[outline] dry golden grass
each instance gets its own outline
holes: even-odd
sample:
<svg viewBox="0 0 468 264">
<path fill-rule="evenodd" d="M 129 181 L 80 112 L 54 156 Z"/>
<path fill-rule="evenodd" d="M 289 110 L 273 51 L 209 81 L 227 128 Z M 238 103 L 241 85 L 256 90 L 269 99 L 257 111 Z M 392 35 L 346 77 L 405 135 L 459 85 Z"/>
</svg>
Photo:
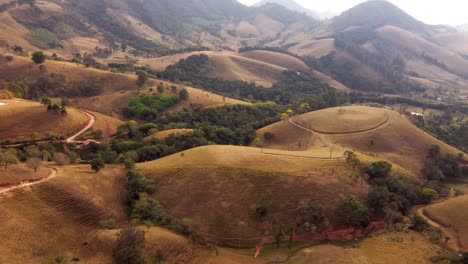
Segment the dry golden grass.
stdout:
<svg viewBox="0 0 468 264">
<path fill-rule="evenodd" d="M 330 38 L 329 39 L 313 40 L 307 40 L 305 41 L 303 40 L 299 42 L 300 44 L 295 46 L 290 49 L 292 52 L 301 56 L 310 56 L 318 58 L 322 57 L 327 55 L 334 50 L 335 50 L 334 43 L 334 39 Z"/>
<path fill-rule="evenodd" d="M 103 88 L 103 92 L 125 91 L 136 90 L 137 88 L 135 75 L 113 73 L 86 67 L 85 66 L 67 62 L 61 62 L 48 60 L 43 64 L 46 68 L 46 72 L 42 72 L 39 68 L 40 66 L 34 63 L 30 58 L 15 56 L 14 57 L 13 61 L 9 62 L 5 59 L 5 55 L 0 55 L 0 79 L 8 81 L 19 81 L 32 82 L 36 81 L 40 78 L 48 75 L 52 73 L 62 74 L 66 76 L 66 80 L 68 89 L 74 89 L 82 84 L 83 80 L 99 83 Z"/>
<path fill-rule="evenodd" d="M 117 131 L 117 128 L 123 124 L 124 124 L 124 122 L 118 119 L 105 115 L 96 112 L 92 112 L 96 119 L 92 129 L 96 130 L 100 130 L 103 131 L 106 136 L 110 136 L 114 135 Z"/>
<path fill-rule="evenodd" d="M 287 263 L 301 264 L 312 263 L 323 264 L 327 263 L 342 264 L 392 264 L 396 263 L 405 264 L 411 264 L 415 263 L 422 264 L 428 264 L 432 263 L 431 258 L 435 257 L 446 256 L 449 254 L 446 250 L 432 243 L 426 238 L 414 232 L 408 233 L 387 233 L 366 239 L 352 247 L 346 248 L 330 245 L 324 245 L 316 246 L 302 250 L 291 258 Z"/>
<path fill-rule="evenodd" d="M 47 182 L 26 189 L 14 191 L 12 196 L 0 198 L 1 221 L 0 232 L 2 239 L 2 247 L 0 247 L 0 263 L 10 264 L 19 263 L 41 263 L 46 260 L 51 260 L 58 256 L 64 256 L 70 261 L 72 257 L 78 257 L 83 261 L 91 263 L 110 263 L 110 256 L 104 253 L 112 250 L 96 240 L 96 236 L 100 230 L 100 221 L 114 218 L 118 224 L 126 221 L 126 216 L 121 202 L 124 194 L 120 191 L 124 185 L 123 169 L 116 167 L 108 167 L 99 173 L 91 172 L 89 166 L 80 166 L 61 167 L 57 177 Z M 83 245 L 86 241 L 87 245 Z"/>
<path fill-rule="evenodd" d="M 296 208 L 301 201 L 313 201 L 314 205 L 322 206 L 331 218 L 336 205 L 351 195 L 363 200 L 367 193 L 367 185 L 355 179 L 352 172 L 343 160 L 327 160 L 314 158 L 310 153 L 266 150 L 255 148 L 227 146 L 207 146 L 186 151 L 152 162 L 138 164 L 137 168 L 155 179 L 157 186 L 155 197 L 166 207 L 169 212 L 178 218 L 189 218 L 198 230 L 205 234 L 217 236 L 223 239 L 232 237 L 251 238 L 249 246 L 258 242 L 255 238 L 271 231 L 268 222 L 275 217 L 285 224 L 291 223 Z M 255 218 L 255 208 L 261 205 L 269 206 L 269 215 L 263 222 Z M 227 243 L 232 242 L 228 238 Z"/>
<path fill-rule="evenodd" d="M 22 181 L 39 179 L 47 176 L 50 174 L 51 170 L 47 168 L 43 167 L 39 168 L 35 174 L 33 169 L 29 168 L 24 164 L 19 164 L 17 165 L 11 165 L 6 169 L 2 166 L 0 169 L 0 185 L 13 185 L 17 184 Z"/>
<path fill-rule="evenodd" d="M 451 70 L 460 75 L 468 75 L 468 62 L 465 60 L 458 54 L 442 47 L 434 44 L 412 33 L 396 27 L 390 26 L 385 26 L 377 30 L 380 37 L 389 42 L 392 43 L 398 47 L 408 50 L 417 54 L 427 54 L 433 58 L 443 63 Z"/>
<path fill-rule="evenodd" d="M 214 54 L 209 57 L 212 69 L 210 76 L 226 80 L 240 80 L 248 82 L 253 82 L 266 87 L 270 87 L 274 83 L 279 80 L 283 71 L 286 70 L 285 68 L 275 65 L 251 59 L 246 58 L 232 54 L 233 55 L 225 54 Z"/>
<path fill-rule="evenodd" d="M 0 15 L 0 40 L 4 41 L 10 45 L 18 45 L 26 49 L 32 50 L 35 48 L 28 42 L 23 38 L 28 34 L 29 30 L 14 20 L 8 12 L 2 12 Z"/>
<path fill-rule="evenodd" d="M 384 124 L 388 121 L 389 117 L 387 110 L 375 108 L 371 108 L 362 106 L 355 106 L 353 107 L 342 107 L 326 109 L 303 115 L 297 118 L 298 123 L 304 123 L 308 125 L 308 127 L 315 131 L 325 134 L 330 133 L 335 133 L 342 134 L 363 131 L 374 129 Z M 331 123 L 330 118 L 333 118 Z"/>
<path fill-rule="evenodd" d="M 442 46 L 460 54 L 468 55 L 468 34 L 466 33 L 454 32 L 449 32 L 451 33 L 446 33 L 438 35 L 435 37 L 438 43 Z"/>
<path fill-rule="evenodd" d="M 164 56 L 156 58 L 139 58 L 138 61 L 137 65 L 144 66 L 148 66 L 153 69 L 156 70 L 161 71 L 168 67 L 169 66 L 178 63 L 181 59 L 185 59 L 193 55 L 198 55 L 203 54 L 210 55 L 215 53 L 211 51 L 202 51 L 200 52 L 190 52 L 180 53 L 172 55 Z"/>
<path fill-rule="evenodd" d="M 449 227 L 455 231 L 458 237 L 462 247 L 466 250 L 468 249 L 468 212 L 466 209 L 468 206 L 468 196 L 463 196 L 451 199 L 446 201 L 435 204 L 428 207 L 424 211 L 428 217 L 444 226 Z"/>
<path fill-rule="evenodd" d="M 181 135 L 190 133 L 194 131 L 193 129 L 171 129 L 167 130 L 159 131 L 145 138 L 145 140 L 149 140 L 154 139 L 163 140 L 167 138 L 171 135 L 173 134 L 176 135 Z"/>
<path fill-rule="evenodd" d="M 68 115 L 64 116 L 48 112 L 46 108 L 40 104 L 35 102 L 19 100 L 2 100 L 8 104 L 4 106 L 0 106 L 0 139 L 29 139 L 29 135 L 34 132 L 38 132 L 42 134 L 42 137 L 46 136 L 48 132 L 53 132 L 59 135 L 69 136 L 79 131 L 86 124 L 88 120 L 86 115 L 74 109 L 70 108 L 68 110 Z"/>
<path fill-rule="evenodd" d="M 444 153 L 449 153 L 456 156 L 460 151 L 438 140 L 411 124 L 411 122 L 404 117 L 393 111 L 376 108 L 367 108 L 351 106 L 312 112 L 295 118 L 304 126 L 311 128 L 320 127 L 334 131 L 359 131 L 365 129 L 371 129 L 371 131 L 347 134 L 329 135 L 322 134 L 322 138 L 329 143 L 372 156 L 377 159 L 386 159 L 415 174 L 420 174 L 427 151 L 433 145 L 439 145 Z M 309 144 L 310 147 L 319 146 L 324 144 L 317 137 L 308 132 L 283 121 L 258 130 L 258 135 L 262 137 L 265 132 L 272 132 L 276 135 L 271 141 L 265 141 L 265 147 L 285 150 L 290 149 L 297 150 L 297 146 L 298 142 L 304 142 L 302 146 Z M 338 113 L 340 108 L 350 112 L 355 111 L 362 112 L 359 116 L 361 121 L 355 119 L 353 115 L 348 116 L 348 121 L 339 118 Z M 371 128 L 382 120 L 382 111 L 388 112 L 389 117 L 389 121 L 376 129 Z M 369 120 L 363 114 L 365 109 L 367 109 Z M 307 121 L 317 119 L 320 122 L 310 123 Z"/>
<path fill-rule="evenodd" d="M 259 51 L 255 51 L 246 55 L 229 52 L 222 52 L 205 51 L 201 52 L 193 52 L 177 54 L 158 58 L 146 59 L 140 59 L 138 65 L 145 65 L 157 70 L 162 70 L 171 65 L 176 64 L 179 60 L 188 58 L 193 55 L 205 54 L 209 56 L 212 69 L 209 76 L 227 80 L 241 80 L 249 82 L 254 82 L 260 85 L 270 86 L 280 78 L 283 71 L 287 68 L 307 70 L 308 68 L 303 62 L 291 56 L 279 53 L 269 52 L 264 53 Z M 267 56 L 271 53 L 271 59 Z"/>
<path fill-rule="evenodd" d="M 259 61 L 289 69 L 291 69 L 303 72 L 308 72 L 310 69 L 303 61 L 297 58 L 290 55 L 285 54 L 276 52 L 261 50 L 256 50 L 252 51 L 245 52 L 240 54 L 240 56 Z"/>
</svg>

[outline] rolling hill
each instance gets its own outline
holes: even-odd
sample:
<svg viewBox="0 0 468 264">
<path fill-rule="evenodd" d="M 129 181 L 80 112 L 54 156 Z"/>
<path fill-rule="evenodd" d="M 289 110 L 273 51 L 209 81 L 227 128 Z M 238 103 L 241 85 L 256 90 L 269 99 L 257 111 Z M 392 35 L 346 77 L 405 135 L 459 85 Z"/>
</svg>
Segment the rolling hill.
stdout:
<svg viewBox="0 0 468 264">
<path fill-rule="evenodd" d="M 68 109 L 68 114 L 65 116 L 47 111 L 47 108 L 40 104 L 35 102 L 16 100 L 1 100 L 7 104 L 0 107 L 0 119 L 2 120 L 0 123 L 0 139 L 3 140 L 10 139 L 14 141 L 19 140 L 28 140 L 31 133 L 36 132 L 40 133 L 39 139 L 47 136 L 48 133 L 53 133 L 57 135 L 69 136 L 79 131 L 88 121 L 87 116 L 83 113 L 74 109 Z"/>
<path fill-rule="evenodd" d="M 432 137 L 413 125 L 410 121 L 396 112 L 386 109 L 357 106 L 346 106 L 317 111 L 295 117 L 290 122 L 284 121 L 270 125 L 257 131 L 257 136 L 262 137 L 268 131 L 275 135 L 273 139 L 265 140 L 265 147 L 286 150 L 297 150 L 300 144 L 302 149 L 320 146 L 339 146 L 343 148 L 350 149 L 376 157 L 384 158 L 416 174 L 420 173 L 428 149 L 433 145 L 439 145 L 444 153 L 449 153 L 455 156 L 462 152 Z M 333 119 L 337 122 L 329 122 Z"/>
<path fill-rule="evenodd" d="M 125 209 L 122 203 L 125 194 L 120 191 L 124 188 L 125 178 L 123 170 L 116 166 L 110 166 L 98 173 L 91 173 L 88 166 L 77 165 L 60 168 L 56 177 L 39 185 L 27 189 L 17 190 L 5 196 L 0 196 L 0 208 L 4 212 L 0 217 L 3 224 L 0 228 L 0 235 L 4 238 L 0 250 L 0 262 L 5 264 L 22 263 L 45 263 L 54 262 L 57 257 L 61 256 L 71 263 L 73 259 L 93 263 L 113 263 L 112 255 L 116 242 L 117 234 L 127 223 Z M 157 242 L 158 247 L 170 261 L 180 261 L 194 255 L 194 246 L 185 238 L 158 227 L 141 227 L 145 233 L 146 241 L 148 248 Z M 113 226 L 106 224 L 110 220 L 114 222 Z M 205 251 L 200 249 L 199 254 Z"/>
<path fill-rule="evenodd" d="M 221 244 L 236 246 L 239 241 L 231 238 L 240 238 L 243 246 L 251 247 L 260 241 L 261 237 L 274 231 L 277 224 L 289 225 L 293 218 L 298 205 L 310 201 L 315 205 L 323 208 L 329 221 L 333 223 L 333 210 L 338 203 L 348 197 L 356 197 L 361 200 L 366 196 L 368 187 L 351 177 L 352 172 L 341 157 L 342 153 L 329 160 L 328 152 L 318 154 L 301 152 L 293 152 L 230 146 L 207 146 L 186 151 L 155 161 L 139 164 L 136 168 L 154 179 L 158 186 L 155 195 L 156 199 L 173 215 L 178 218 L 188 218 L 200 233 Z M 255 217 L 255 208 L 266 205 L 269 214 L 262 220 Z M 270 222 L 277 218 L 273 227 Z"/>
</svg>

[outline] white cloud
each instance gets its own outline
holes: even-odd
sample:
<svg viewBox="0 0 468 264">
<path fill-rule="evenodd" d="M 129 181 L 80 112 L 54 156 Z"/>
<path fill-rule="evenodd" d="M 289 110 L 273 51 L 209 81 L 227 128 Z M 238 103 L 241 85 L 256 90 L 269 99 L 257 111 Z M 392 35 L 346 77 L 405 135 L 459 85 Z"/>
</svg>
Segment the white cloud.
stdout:
<svg viewBox="0 0 468 264">
<path fill-rule="evenodd" d="M 468 1 L 464 0 L 389 0 L 393 3 L 398 6 L 417 19 L 429 24 L 439 24 L 458 25 L 468 23 L 468 16 L 466 11 L 468 10 Z M 366 0 L 297 0 L 295 1 L 312 10 L 321 12 L 326 11 L 331 11 L 336 13 L 340 13 Z M 239 2 L 249 5 L 253 4 L 259 0 L 239 0 Z"/>
</svg>

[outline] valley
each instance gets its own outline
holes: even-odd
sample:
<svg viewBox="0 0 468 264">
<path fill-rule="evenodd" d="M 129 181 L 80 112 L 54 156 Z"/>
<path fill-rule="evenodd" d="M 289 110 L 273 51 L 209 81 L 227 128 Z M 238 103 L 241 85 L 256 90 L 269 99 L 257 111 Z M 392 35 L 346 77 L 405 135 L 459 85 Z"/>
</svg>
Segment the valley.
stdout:
<svg viewBox="0 0 468 264">
<path fill-rule="evenodd" d="M 468 67 L 467 32 L 451 26 L 425 24 L 387 0 L 365 1 L 329 19 L 293 0 L 262 1 L 249 7 L 234 0 L 160 0 L 156 1 L 108 0 L 0 0 L 0 212 L 0 263 L 50 264 L 79 263 L 118 264 L 183 263 L 259 264 L 264 263 L 357 263 L 362 264 L 418 263 L 462 264 L 468 261 L 468 227 L 466 223 L 468 160 Z"/>
</svg>

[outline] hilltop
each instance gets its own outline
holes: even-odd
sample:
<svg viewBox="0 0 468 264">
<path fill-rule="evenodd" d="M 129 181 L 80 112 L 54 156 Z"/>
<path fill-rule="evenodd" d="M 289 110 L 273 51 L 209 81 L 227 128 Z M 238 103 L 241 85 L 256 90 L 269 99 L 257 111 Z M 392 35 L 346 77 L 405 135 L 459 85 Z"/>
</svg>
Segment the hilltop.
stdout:
<svg viewBox="0 0 468 264">
<path fill-rule="evenodd" d="M 173 215 L 178 218 L 189 218 L 199 232 L 228 246 L 233 242 L 229 238 L 240 237 L 249 248 L 260 241 L 262 236 L 274 231 L 268 222 L 276 218 L 286 226 L 291 221 L 298 204 L 310 201 L 316 206 L 322 207 L 329 221 L 333 222 L 333 210 L 338 203 L 348 197 L 365 198 L 368 189 L 367 184 L 355 181 L 349 168 L 341 157 L 328 159 L 328 153 L 319 154 L 300 152 L 293 152 L 230 146 L 207 146 L 189 150 L 155 161 L 140 164 L 136 167 L 157 182 L 156 199 Z M 265 219 L 259 221 L 255 216 L 255 208 L 266 205 L 269 213 Z"/>
<path fill-rule="evenodd" d="M 436 139 L 413 125 L 406 117 L 387 109 L 358 106 L 345 106 L 317 111 L 294 117 L 291 122 L 284 121 L 270 125 L 257 131 L 258 137 L 263 137 L 266 132 L 270 132 L 275 135 L 273 139 L 265 140 L 265 147 L 286 150 L 298 150 L 298 143 L 302 149 L 320 146 L 328 146 L 332 145 L 354 150 L 374 156 L 387 159 L 407 170 L 420 175 L 428 149 L 433 145 L 441 146 L 442 152 L 456 156 L 462 152 Z"/>
</svg>

